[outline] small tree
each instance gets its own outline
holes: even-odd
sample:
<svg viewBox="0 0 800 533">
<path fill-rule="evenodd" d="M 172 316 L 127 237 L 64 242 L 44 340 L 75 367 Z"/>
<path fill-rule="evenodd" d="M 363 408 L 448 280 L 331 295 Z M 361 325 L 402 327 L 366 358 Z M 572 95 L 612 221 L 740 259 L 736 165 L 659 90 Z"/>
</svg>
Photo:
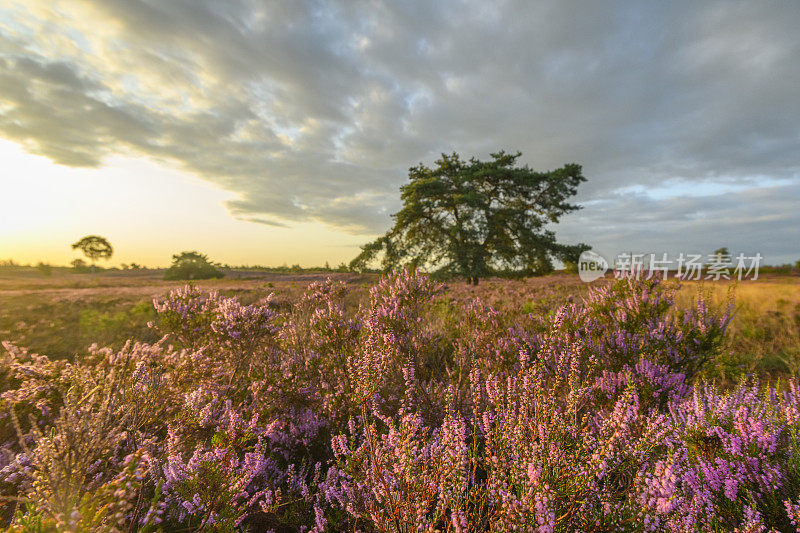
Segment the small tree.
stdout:
<svg viewBox="0 0 800 533">
<path fill-rule="evenodd" d="M 70 263 L 74 271 L 79 272 L 85 272 L 89 269 L 87 264 L 84 260 L 80 258 L 76 258 Z"/>
<path fill-rule="evenodd" d="M 52 266 L 48 264 L 41 262 L 39 262 L 36 266 L 37 270 L 43 275 L 48 277 L 52 275 Z"/>
<path fill-rule="evenodd" d="M 209 261 L 207 256 L 196 251 L 186 251 L 179 254 L 173 255 L 173 263 L 164 275 L 164 280 L 189 280 L 221 278 L 225 275 L 221 272 Z"/>
<path fill-rule="evenodd" d="M 113 254 L 113 249 L 108 240 L 103 237 L 95 235 L 89 235 L 72 244 L 72 248 L 81 250 L 84 255 L 90 259 L 93 274 L 95 270 L 95 264 L 98 259 L 109 259 Z"/>
<path fill-rule="evenodd" d="M 521 153 L 509 154 L 501 151 L 491 155 L 491 161 L 462 160 L 458 154 L 443 155 L 431 169 L 421 164 L 409 170 L 410 182 L 401 188 L 403 208 L 394 215 L 395 225 L 384 236 L 362 247 L 362 253 L 350 263 L 353 270 L 363 270 L 379 253 L 383 252 L 382 269 L 389 270 L 404 266 L 428 268 L 442 274 L 462 276 L 475 285 L 481 277 L 492 275 L 531 275 L 553 271 L 552 259 L 576 263 L 581 252 L 590 248 L 584 244 L 569 246 L 557 243 L 555 236 L 546 226 L 557 222 L 562 215 L 581 208 L 567 202 L 585 179 L 580 165 L 570 164 L 550 172 L 537 172 L 526 166 L 516 166 Z"/>
</svg>

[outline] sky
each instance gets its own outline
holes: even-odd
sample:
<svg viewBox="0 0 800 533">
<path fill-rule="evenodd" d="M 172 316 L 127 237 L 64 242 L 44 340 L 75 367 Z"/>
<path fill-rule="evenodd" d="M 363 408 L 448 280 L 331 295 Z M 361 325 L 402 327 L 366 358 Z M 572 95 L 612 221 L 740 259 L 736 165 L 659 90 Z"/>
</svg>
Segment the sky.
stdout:
<svg viewBox="0 0 800 533">
<path fill-rule="evenodd" d="M 0 259 L 65 264 L 78 255 L 68 245 L 87 234 L 104 234 L 116 248 L 112 263 L 168 264 L 172 253 L 196 249 L 225 264 L 308 265 L 349 261 L 361 245 L 387 230 L 400 204 L 398 191 L 413 164 L 431 164 L 444 152 L 485 158 L 499 149 L 522 152 L 521 161 L 540 171 L 579 162 L 587 179 L 575 200 L 584 207 L 553 228 L 564 243 L 586 242 L 608 257 L 620 252 L 710 252 L 724 245 L 732 252 L 761 253 L 770 265 L 800 260 L 800 54 L 800 2 L 724 2 L 419 1 L 95 0 L 5 0 L 0 6 Z"/>
</svg>

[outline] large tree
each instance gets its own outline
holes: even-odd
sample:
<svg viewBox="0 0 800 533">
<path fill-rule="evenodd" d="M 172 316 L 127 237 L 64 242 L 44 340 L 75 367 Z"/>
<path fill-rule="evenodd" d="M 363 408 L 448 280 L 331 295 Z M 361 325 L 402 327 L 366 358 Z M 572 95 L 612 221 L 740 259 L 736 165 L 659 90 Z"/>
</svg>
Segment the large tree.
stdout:
<svg viewBox="0 0 800 533">
<path fill-rule="evenodd" d="M 547 172 L 538 172 L 516 163 L 522 153 L 510 154 L 500 151 L 486 161 L 476 159 L 462 160 L 458 154 L 443 155 L 431 169 L 421 163 L 409 171 L 409 182 L 401 188 L 402 209 L 393 216 L 396 224 L 385 235 L 362 247 L 362 253 L 352 261 L 351 267 L 358 270 L 365 268 L 382 253 L 382 268 L 388 270 L 403 266 L 421 267 L 444 274 L 461 276 L 476 285 L 479 278 L 495 275 L 532 275 L 552 271 L 554 259 L 574 264 L 583 250 L 590 249 L 586 244 L 560 245 L 547 225 L 558 222 L 562 215 L 581 208 L 566 201 L 576 194 L 579 184 L 585 181 L 580 164 L 572 164 Z"/>
<path fill-rule="evenodd" d="M 72 244 L 72 249 L 80 249 L 86 257 L 91 260 L 92 272 L 95 270 L 95 264 L 98 259 L 109 259 L 113 254 L 113 249 L 108 240 L 103 237 L 95 235 L 89 235 Z"/>
</svg>

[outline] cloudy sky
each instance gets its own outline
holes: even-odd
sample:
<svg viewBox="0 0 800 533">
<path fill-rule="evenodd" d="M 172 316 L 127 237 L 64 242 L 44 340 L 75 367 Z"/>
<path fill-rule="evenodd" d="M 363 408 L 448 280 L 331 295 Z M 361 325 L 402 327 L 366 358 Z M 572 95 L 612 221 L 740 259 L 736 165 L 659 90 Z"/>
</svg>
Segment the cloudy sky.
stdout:
<svg viewBox="0 0 800 533">
<path fill-rule="evenodd" d="M 410 165 L 433 162 L 442 151 L 482 157 L 501 148 L 523 152 L 523 161 L 540 171 L 579 162 L 587 179 L 577 199 L 585 209 L 565 218 L 556 231 L 564 242 L 585 241 L 607 256 L 623 251 L 708 253 L 723 244 L 733 252 L 761 253 L 770 264 L 800 260 L 800 2 L 587 2 L 385 1 L 131 0 L 5 1 L 0 6 L 0 259 L 69 261 L 73 253 L 67 245 L 86 233 L 106 234 L 119 251 L 114 261 L 166 264 L 172 252 L 198 248 L 223 263 L 309 264 L 350 260 L 360 244 L 389 228 Z"/>
</svg>

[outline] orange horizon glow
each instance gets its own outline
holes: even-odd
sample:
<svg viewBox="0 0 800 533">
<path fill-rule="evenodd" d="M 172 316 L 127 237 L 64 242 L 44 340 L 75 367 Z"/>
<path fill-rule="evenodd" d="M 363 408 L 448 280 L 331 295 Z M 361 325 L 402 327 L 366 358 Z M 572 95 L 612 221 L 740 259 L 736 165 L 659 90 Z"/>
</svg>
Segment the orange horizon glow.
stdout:
<svg viewBox="0 0 800 533">
<path fill-rule="evenodd" d="M 347 234 L 320 223 L 291 223 L 284 227 L 269 226 L 235 219 L 222 204 L 233 195 L 178 169 L 141 157 L 111 156 L 102 168 L 76 168 L 55 164 L 45 157 L 31 154 L 13 142 L 0 139 L 0 157 L 4 167 L 0 180 L 3 207 L 0 211 L 0 260 L 12 260 L 19 264 L 35 264 L 41 262 L 56 265 L 68 265 L 73 259 L 82 257 L 80 252 L 71 248 L 71 244 L 87 234 L 97 234 L 106 237 L 114 248 L 113 258 L 97 264 L 110 267 L 132 262 L 151 267 L 164 267 L 170 264 L 172 254 L 192 250 L 207 254 L 211 260 L 224 264 L 276 266 L 286 264 L 299 264 L 305 267 L 349 262 L 368 237 Z"/>
</svg>

